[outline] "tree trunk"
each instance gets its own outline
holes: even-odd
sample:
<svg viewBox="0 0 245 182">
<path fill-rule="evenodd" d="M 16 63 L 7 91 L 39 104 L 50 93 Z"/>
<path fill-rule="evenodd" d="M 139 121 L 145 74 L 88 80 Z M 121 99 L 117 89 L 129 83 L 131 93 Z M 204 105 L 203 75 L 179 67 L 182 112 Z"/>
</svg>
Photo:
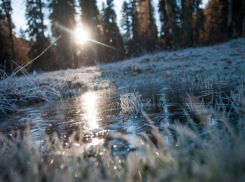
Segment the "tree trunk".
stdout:
<svg viewBox="0 0 245 182">
<path fill-rule="evenodd" d="M 8 23 L 9 33 L 9 37 L 11 45 L 12 60 L 11 63 L 11 72 L 13 72 L 13 65 L 12 61 L 15 61 L 14 45 L 13 36 L 12 27 L 12 23 L 10 13 L 5 1 L 3 0 L 2 0 L 3 4 L 7 19 Z"/>
<path fill-rule="evenodd" d="M 171 23 L 172 30 L 172 34 L 174 43 L 174 47 L 178 49 L 180 47 L 179 40 L 180 42 L 178 31 L 178 27 L 176 21 L 176 16 L 174 11 L 175 11 L 176 6 L 176 2 L 172 0 L 166 0 L 166 7 L 167 13 Z"/>
<path fill-rule="evenodd" d="M 183 38 L 183 44 L 185 47 L 189 47 L 193 45 L 193 39 L 192 24 L 193 20 L 192 22 L 193 4 L 193 0 L 183 0 L 181 1 L 182 7 L 182 13 L 183 29 L 184 33 Z"/>
<path fill-rule="evenodd" d="M 243 29 L 242 27 L 243 31 L 243 35 L 242 33 L 244 39 L 245 37 L 245 18 L 243 18 L 243 23 L 242 21 L 243 26 L 242 24 Z"/>
<path fill-rule="evenodd" d="M 235 36 L 234 33 L 233 17 L 233 0 L 228 0 L 228 21 L 227 23 L 229 24 L 227 24 L 229 32 L 230 39 L 231 38 Z"/>
<path fill-rule="evenodd" d="M 138 16 L 137 11 L 136 12 L 137 8 L 136 1 L 134 0 L 130 3 L 132 3 L 132 11 L 131 9 L 132 13 L 131 11 L 132 17 L 132 25 L 133 37 L 133 41 L 138 44 L 139 42 L 138 27 L 138 18 L 137 20 Z"/>
<path fill-rule="evenodd" d="M 45 30 L 43 24 L 44 26 L 44 18 L 42 12 L 43 7 L 42 0 L 38 0 L 38 5 L 40 13 L 41 25 L 43 26 L 41 27 L 42 31 L 41 36 L 44 37 Z"/>
</svg>

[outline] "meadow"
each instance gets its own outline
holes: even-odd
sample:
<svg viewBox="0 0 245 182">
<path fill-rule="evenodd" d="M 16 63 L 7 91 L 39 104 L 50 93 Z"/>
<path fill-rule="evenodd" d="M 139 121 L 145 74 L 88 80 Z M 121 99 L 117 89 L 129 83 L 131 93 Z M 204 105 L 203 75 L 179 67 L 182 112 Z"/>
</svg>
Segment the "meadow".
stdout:
<svg viewBox="0 0 245 182">
<path fill-rule="evenodd" d="M 101 91 L 109 89 L 123 90 L 129 88 L 143 87 L 147 83 L 153 83 L 159 85 L 177 85 L 188 88 L 183 92 L 183 111 L 185 115 L 185 122 L 179 122 L 178 118 L 170 122 L 156 123 L 148 112 L 148 108 L 156 104 L 164 111 L 166 95 L 161 94 L 157 104 L 152 101 L 143 101 L 139 92 L 135 91 L 121 93 L 119 105 L 120 109 L 120 117 L 124 118 L 120 125 L 128 125 L 129 121 L 135 123 L 138 117 L 147 122 L 150 132 L 137 133 L 133 140 L 125 132 L 112 134 L 108 137 L 129 141 L 134 145 L 134 150 L 129 150 L 126 156 L 117 155 L 114 151 L 115 145 L 104 145 L 100 143 L 94 146 L 84 141 L 83 129 L 79 134 L 75 133 L 65 139 L 55 133 L 51 135 L 43 134 L 44 141 L 37 141 L 33 136 L 30 123 L 26 123 L 26 129 L 21 131 L 16 130 L 8 134 L 1 134 L 0 141 L 0 181 L 130 181 L 241 181 L 245 180 L 245 129 L 244 124 L 245 104 L 244 93 L 245 39 L 238 39 L 220 45 L 182 50 L 171 52 L 162 52 L 109 64 L 101 64 L 91 67 L 86 67 L 73 70 L 65 70 L 46 73 L 30 74 L 20 67 L 15 71 L 25 75 L 21 76 L 8 76 L 1 69 L 0 94 L 0 114 L 2 118 L 10 116 L 24 106 L 28 107 L 37 103 L 44 102 L 51 103 L 78 97 L 89 91 Z M 192 90 L 210 90 L 209 94 L 191 95 Z M 221 89 L 226 87 L 226 93 Z"/>
</svg>

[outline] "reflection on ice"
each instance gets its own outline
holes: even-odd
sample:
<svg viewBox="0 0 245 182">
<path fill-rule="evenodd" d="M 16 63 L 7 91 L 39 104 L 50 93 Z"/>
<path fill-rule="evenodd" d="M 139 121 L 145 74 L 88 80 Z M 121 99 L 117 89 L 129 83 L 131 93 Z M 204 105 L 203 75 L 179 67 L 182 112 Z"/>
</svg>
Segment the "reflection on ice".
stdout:
<svg viewBox="0 0 245 182">
<path fill-rule="evenodd" d="M 100 144 L 103 143 L 104 140 L 102 139 L 97 138 L 93 138 L 91 142 L 90 141 L 90 146 L 95 146 Z"/>
<path fill-rule="evenodd" d="M 87 122 L 88 126 L 88 130 L 92 130 L 97 129 L 99 128 L 98 121 L 99 120 L 97 111 L 98 107 L 98 103 L 97 102 L 98 96 L 93 92 L 87 92 L 87 93 L 83 95 L 82 100 L 83 106 L 85 109 L 85 118 Z"/>
</svg>

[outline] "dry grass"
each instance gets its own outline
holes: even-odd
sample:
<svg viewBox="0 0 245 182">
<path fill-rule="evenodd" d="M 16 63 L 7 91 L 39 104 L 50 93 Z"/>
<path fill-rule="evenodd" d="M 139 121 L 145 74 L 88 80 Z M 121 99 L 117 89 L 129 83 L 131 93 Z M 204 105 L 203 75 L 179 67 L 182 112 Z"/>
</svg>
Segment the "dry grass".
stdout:
<svg viewBox="0 0 245 182">
<path fill-rule="evenodd" d="M 245 135 L 244 124 L 235 135 L 235 139 L 226 128 L 221 129 L 211 126 L 204 128 L 207 134 L 204 136 L 197 131 L 186 126 L 176 125 L 173 127 L 175 134 L 168 130 L 168 126 L 162 125 L 162 133 L 152 124 L 152 138 L 145 136 L 134 141 L 137 151 L 128 155 L 127 158 L 122 158 L 112 155 L 110 150 L 101 146 L 90 148 L 82 142 L 71 137 L 65 142 L 54 135 L 51 139 L 46 139 L 44 143 L 39 144 L 35 143 L 28 132 L 24 137 L 12 137 L 10 141 L 3 136 L 0 139 L 0 181 L 55 181 L 59 182 L 66 181 L 243 181 L 245 176 L 244 166 L 245 160 Z M 154 137 L 154 143 L 151 141 Z"/>
<path fill-rule="evenodd" d="M 0 181 L 55 181 L 59 182 L 66 181 L 156 181 L 221 181 L 244 181 L 245 177 L 245 130 L 244 119 L 242 113 L 244 114 L 244 100 L 240 100 L 244 95 L 244 86 L 241 85 L 233 90 L 228 98 L 233 103 L 232 108 L 237 108 L 234 112 L 239 115 L 237 122 L 236 127 L 225 117 L 230 114 L 227 111 L 217 112 L 218 107 L 212 107 L 205 105 L 197 97 L 190 96 L 187 104 L 189 108 L 200 120 L 199 124 L 195 123 L 191 116 L 187 116 L 188 120 L 186 125 L 176 124 L 170 126 L 164 123 L 158 128 L 144 111 L 142 113 L 152 129 L 150 137 L 143 133 L 138 138 L 128 141 L 134 144 L 136 151 L 128 154 L 126 158 L 115 156 L 111 146 L 90 146 L 82 142 L 82 139 L 75 139 L 75 134 L 64 141 L 55 135 L 52 138 L 46 137 L 42 143 L 36 143 L 27 130 L 26 135 L 10 135 L 8 140 L 5 136 L 0 136 Z M 142 108 L 139 93 L 131 93 L 130 97 L 137 101 L 138 105 L 137 111 Z M 211 115 L 215 115 L 219 125 L 212 124 L 212 120 Z M 112 136 L 112 138 L 123 137 L 124 134 Z M 133 113 L 137 112 L 133 106 Z M 128 100 L 129 103 L 133 102 Z"/>
<path fill-rule="evenodd" d="M 198 99 L 192 96 L 188 97 L 189 101 L 186 105 L 196 118 L 200 120 L 199 124 L 195 123 L 192 116 L 187 115 L 188 120 L 185 126 L 180 124 L 170 125 L 162 123 L 158 129 L 145 112 L 143 114 L 152 129 L 150 137 L 144 133 L 138 138 L 129 142 L 134 143 L 136 151 L 128 154 L 126 158 L 114 156 L 111 147 L 97 146 L 92 147 L 84 143 L 82 139 L 75 139 L 75 135 L 64 141 L 56 136 L 50 137 L 44 136 L 44 140 L 40 143 L 36 142 L 28 131 L 24 134 L 5 136 L 0 136 L 0 181 L 24 181 L 28 182 L 43 181 L 123 181 L 204 181 L 245 181 L 245 162 L 244 91 L 244 79 L 241 83 L 228 97 L 218 93 L 218 100 L 213 100 L 212 104 L 204 105 L 202 98 Z M 47 76 L 42 74 L 35 78 L 27 77 L 7 79 L 5 73 L 0 83 L 1 103 L 1 113 L 6 113 L 13 110 L 18 106 L 41 100 L 49 101 L 73 88 L 73 80 L 74 76 L 88 77 L 86 83 L 89 82 L 95 85 L 107 78 L 105 85 L 109 86 L 114 79 L 119 86 L 127 86 L 136 80 L 136 84 L 147 81 L 150 74 L 143 74 L 131 69 L 131 73 L 125 73 L 126 67 L 132 63 L 141 64 L 141 70 L 146 73 L 150 72 L 154 76 L 150 79 L 160 81 L 164 79 L 169 80 L 186 76 L 192 74 L 203 74 L 198 78 L 208 77 L 202 81 L 208 88 L 212 88 L 209 84 L 213 77 L 222 82 L 228 78 L 236 78 L 236 76 L 228 74 L 236 70 L 235 66 L 231 66 L 226 62 L 230 57 L 221 58 L 224 54 L 228 55 L 236 49 L 245 45 L 243 40 L 239 40 L 220 46 L 215 46 L 211 48 L 200 49 L 200 56 L 198 51 L 193 54 L 191 49 L 176 53 L 166 53 L 157 55 L 149 60 L 148 56 L 125 62 L 122 69 L 120 63 L 103 66 L 104 72 L 96 68 L 92 68 L 62 71 L 51 73 Z M 121 103 L 122 113 L 138 116 L 144 108 L 139 92 L 121 95 Z M 228 119 L 230 112 L 221 97 L 225 97 L 238 117 L 235 124 Z M 240 57 L 231 63 L 239 65 L 243 68 L 244 64 L 243 60 L 244 52 L 238 50 Z M 210 63 L 216 63 L 218 58 L 221 60 L 216 64 L 212 65 L 212 69 L 207 70 L 207 61 L 210 57 Z M 54 76 L 59 77 L 69 77 L 69 80 L 63 81 L 53 79 Z M 192 70 L 191 62 L 196 62 L 196 67 L 201 66 L 200 70 Z M 201 79 L 192 79 L 192 83 L 201 83 Z M 226 50 L 229 46 L 231 51 L 225 52 L 219 51 L 219 49 Z M 209 76 L 218 66 L 220 70 Z M 183 67 L 187 68 L 184 73 L 180 72 Z M 222 73 L 222 79 L 216 76 Z M 81 79 L 74 79 L 81 84 Z M 164 98 L 161 103 L 164 108 Z M 181 65 L 176 67 L 170 64 Z M 53 82 L 58 82 L 54 86 Z M 213 124 L 214 119 L 217 124 Z M 119 137 L 115 135 L 111 138 Z M 52 78 L 52 81 L 46 81 Z"/>
<path fill-rule="evenodd" d="M 120 97 L 120 103 L 121 111 L 123 114 L 132 115 L 136 117 L 138 117 L 141 113 L 141 111 L 145 109 L 149 104 L 149 102 L 145 103 L 142 103 L 141 96 L 138 92 L 131 92 L 133 93 L 129 93 L 121 94 Z"/>
<path fill-rule="evenodd" d="M 50 102 L 58 99 L 60 96 L 59 92 L 47 84 L 41 84 L 36 80 L 22 67 L 17 67 L 13 74 L 9 76 L 6 74 L 4 70 L 0 70 L 1 74 L 0 87 L 0 116 L 2 116 L 6 115 L 11 112 L 13 112 L 20 106 L 24 106 L 34 104 L 36 103 L 45 101 L 46 102 Z M 15 77 L 18 72 L 21 72 L 24 76 L 25 74 L 24 81 L 19 78 L 17 83 Z"/>
<path fill-rule="evenodd" d="M 158 83 L 158 84 L 169 83 L 183 84 L 185 81 L 195 85 L 204 82 L 208 88 L 212 82 L 227 82 L 240 79 L 244 74 L 245 63 L 244 60 L 245 54 L 243 50 L 245 46 L 244 39 L 237 39 L 224 44 L 208 47 L 182 50 L 175 52 L 162 52 L 116 63 L 98 65 L 95 67 L 81 68 L 74 70 L 64 70 L 54 72 L 37 74 L 34 78 L 26 72 L 23 68 L 19 67 L 17 71 L 27 76 L 24 77 L 16 78 L 14 73 L 8 80 L 3 67 L 0 67 L 0 74 L 2 81 L 0 81 L 0 86 L 1 101 L 2 105 L 0 109 L 1 115 L 6 114 L 4 111 L 10 111 L 15 110 L 17 106 L 14 99 L 13 102 L 7 102 L 6 94 L 8 94 L 10 87 L 13 92 L 14 96 L 18 90 L 19 85 L 24 90 L 33 90 L 27 94 L 32 98 L 38 96 L 38 100 L 47 100 L 47 96 L 40 95 L 38 92 L 40 85 L 45 86 L 59 94 L 63 98 L 80 95 L 84 90 L 89 89 L 95 90 L 113 87 L 121 88 L 134 87 L 147 84 Z M 42 93 L 47 93 L 44 88 L 41 88 Z"/>
</svg>

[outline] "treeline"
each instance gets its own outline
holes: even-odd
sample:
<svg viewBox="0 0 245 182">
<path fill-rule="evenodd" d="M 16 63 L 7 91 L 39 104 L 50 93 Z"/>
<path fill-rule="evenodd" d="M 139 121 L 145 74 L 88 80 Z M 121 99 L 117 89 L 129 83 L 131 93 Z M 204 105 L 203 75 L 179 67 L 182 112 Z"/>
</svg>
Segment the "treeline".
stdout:
<svg viewBox="0 0 245 182">
<path fill-rule="evenodd" d="M 32 66 L 32 70 L 48 71 L 61 69 L 76 68 L 85 65 L 90 65 L 117 61 L 155 51 L 178 49 L 219 43 L 231 39 L 244 36 L 245 32 L 245 1 L 237 0 L 210 0 L 208 4 L 203 8 L 202 0 L 159 0 L 158 9 L 161 25 L 160 31 L 158 31 L 155 18 L 155 12 L 152 0 L 125 0 L 122 7 L 121 33 L 117 23 L 117 15 L 114 9 L 114 0 L 109 0 L 102 4 L 102 10 L 99 11 L 96 0 L 78 0 L 81 13 L 81 24 L 89 30 L 91 39 L 96 41 L 90 41 L 85 44 L 80 46 L 75 43 L 73 32 L 77 26 L 76 17 L 76 0 L 25 0 L 28 29 L 21 32 L 22 38 L 16 38 L 13 32 L 14 26 L 11 15 L 12 11 L 11 0 L 0 0 L 0 64 L 9 72 L 13 71 L 17 64 L 22 65 L 27 62 L 36 57 L 51 44 L 51 40 L 62 36 L 42 57 L 33 62 Z M 44 20 L 44 12 L 47 8 L 50 12 L 49 18 L 51 23 L 52 38 L 47 36 L 47 26 Z M 24 35 L 28 34 L 28 42 Z"/>
</svg>

